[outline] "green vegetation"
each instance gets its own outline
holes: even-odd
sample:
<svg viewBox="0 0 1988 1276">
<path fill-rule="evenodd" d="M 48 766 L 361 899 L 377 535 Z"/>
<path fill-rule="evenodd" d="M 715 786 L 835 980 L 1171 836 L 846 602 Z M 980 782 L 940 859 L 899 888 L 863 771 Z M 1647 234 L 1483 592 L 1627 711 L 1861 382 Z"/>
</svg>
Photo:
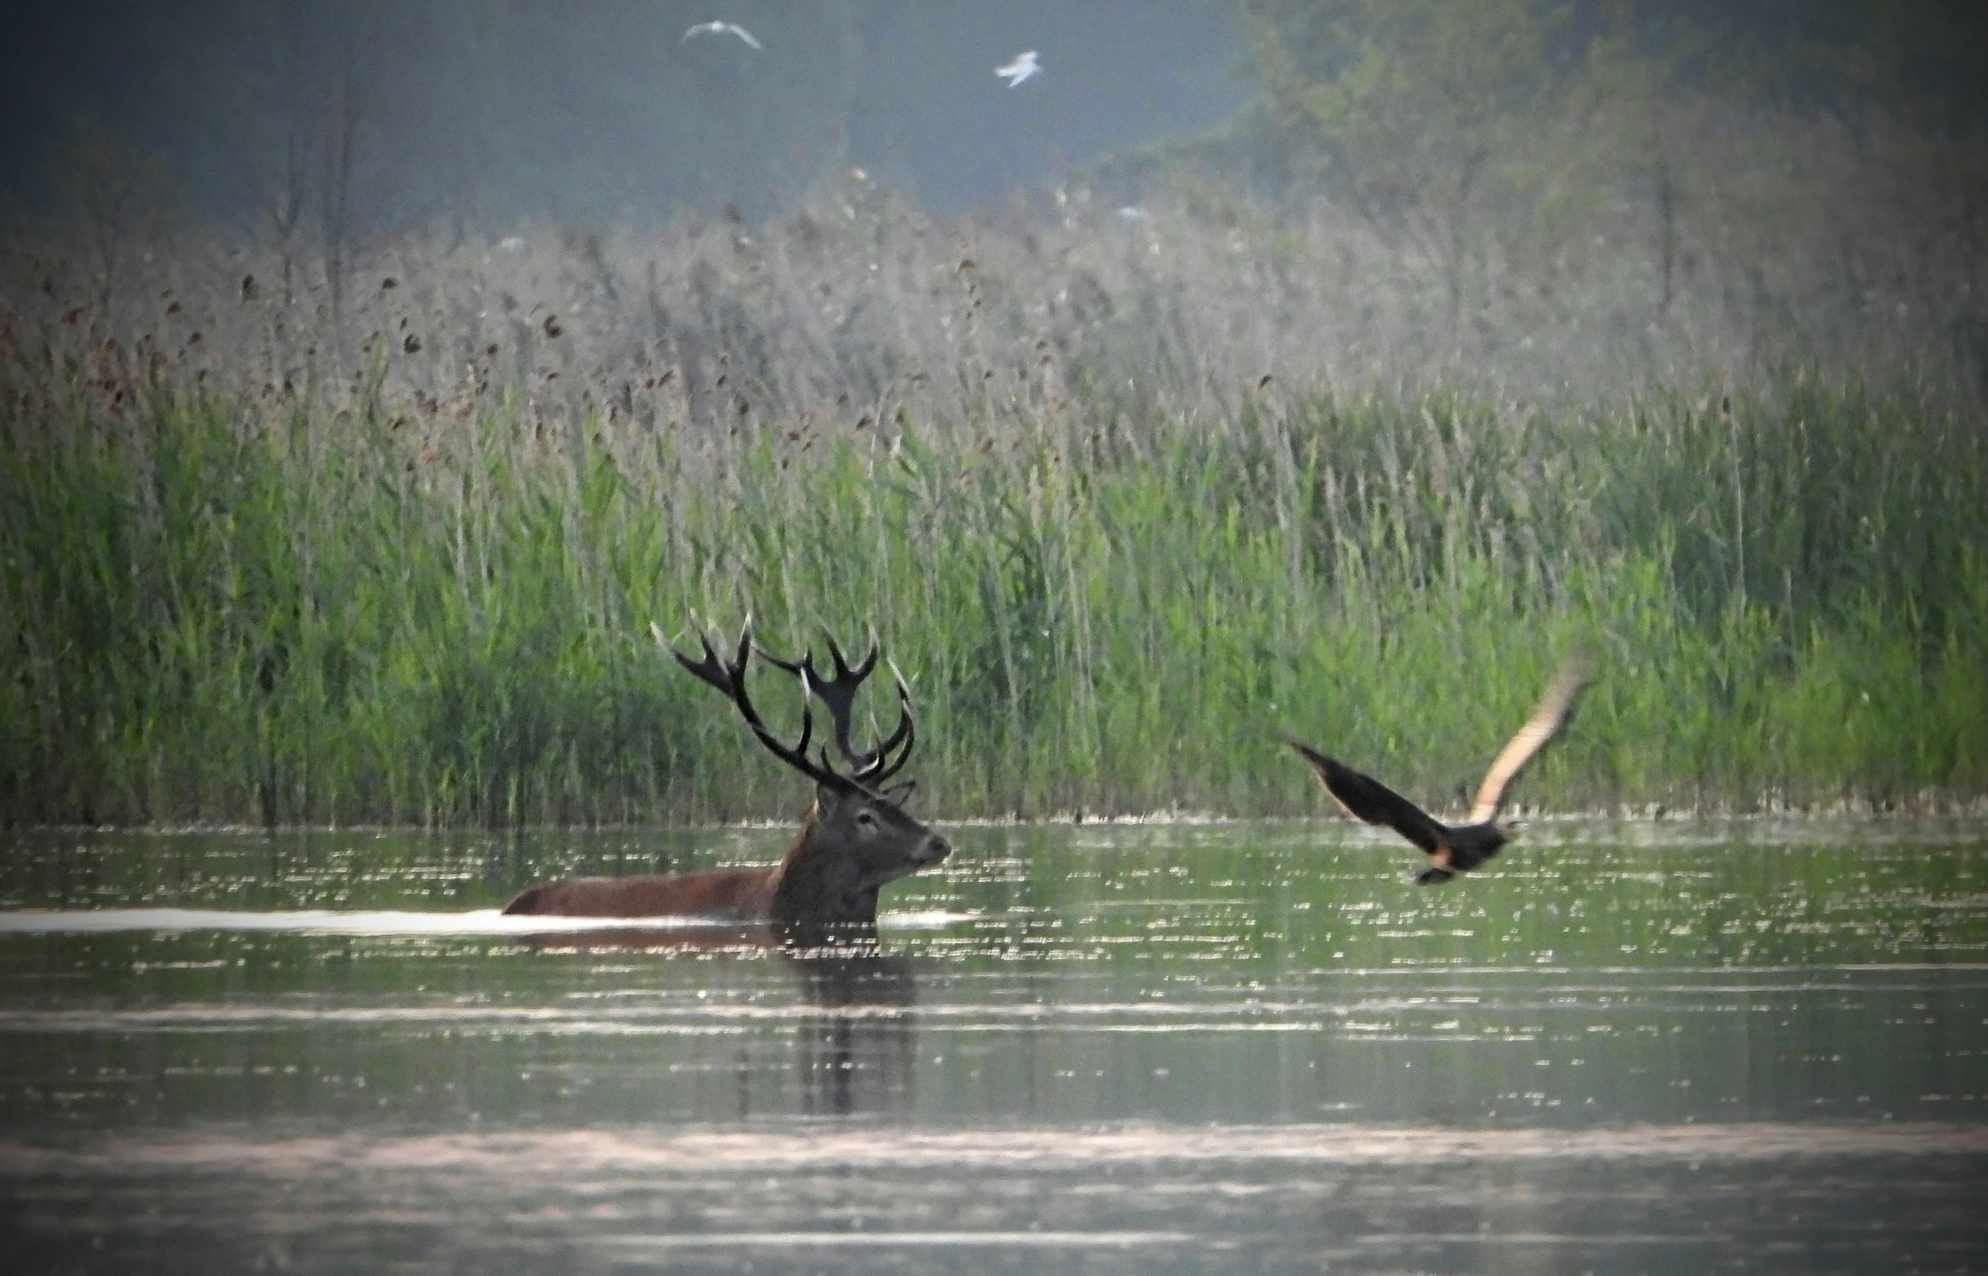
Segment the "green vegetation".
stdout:
<svg viewBox="0 0 1988 1276">
<path fill-rule="evenodd" d="M 307 40 L 316 21 L 271 29 L 297 70 L 235 119 L 274 127 L 252 228 L 178 203 L 129 137 L 79 127 L 63 209 L 0 227 L 0 818 L 21 821 L 562 825 L 792 815 L 802 792 L 713 695 L 654 650 L 646 630 L 755 617 L 776 647 L 875 626 L 917 684 L 926 800 L 942 815 L 1136 811 L 1313 812 L 1323 801 L 1276 736 L 1293 731 L 1437 805 L 1468 787 L 1569 645 L 1593 644 L 1602 672 L 1575 725 L 1514 794 L 1545 806 L 1924 804 L 1988 793 L 1988 549 L 1981 131 L 1970 97 L 1974 19 L 1851 4 L 1795 36 L 1779 21 L 1650 7 L 1253 0 L 1242 10 L 1263 95 L 1216 132 L 1070 168 L 1005 207 L 944 214 L 869 173 L 859 126 L 803 163 L 781 129 L 851 123 L 846 74 L 876 52 L 853 40 L 750 117 L 769 145 L 703 126 L 704 83 L 642 95 L 667 165 L 616 148 L 614 182 L 561 181 L 529 144 L 429 166 L 437 194 L 392 208 L 345 68 L 368 40 Z M 778 165 L 776 211 L 696 212 L 689 185 L 631 199 L 628 174 L 751 186 L 750 170 L 693 163 L 701 146 Z M 526 22 L 476 45 L 479 85 L 580 31 Z M 653 211 L 571 226 L 573 204 L 485 198 L 542 182 Z"/>
<path fill-rule="evenodd" d="M 1464 393 L 1255 395 L 1224 415 L 1148 414 L 1094 392 L 1073 405 L 895 425 L 665 431 L 597 416 L 549 422 L 509 397 L 403 417 L 358 400 L 338 414 L 293 401 L 136 385 L 120 401 L 93 374 L 14 361 L 0 381 L 0 802 L 16 821 L 532 824 L 793 815 L 803 796 L 795 777 L 757 749 L 727 706 L 654 649 L 647 623 L 678 632 L 695 612 L 726 628 L 750 609 L 768 645 L 795 650 L 826 626 L 850 641 L 871 621 L 916 688 L 924 805 L 942 815 L 1207 809 L 1238 813 L 1307 812 L 1320 801 L 1276 737 L 1291 730 L 1432 801 L 1470 783 L 1570 643 L 1596 645 L 1602 673 L 1571 730 L 1517 792 L 1526 805 L 1907 802 L 1988 790 L 1988 446 L 1976 420 L 1908 387 L 1837 383 L 1794 372 L 1730 403 L 1675 390 L 1579 410 L 1493 403 Z M 764 697 L 792 721 L 792 694 Z"/>
</svg>

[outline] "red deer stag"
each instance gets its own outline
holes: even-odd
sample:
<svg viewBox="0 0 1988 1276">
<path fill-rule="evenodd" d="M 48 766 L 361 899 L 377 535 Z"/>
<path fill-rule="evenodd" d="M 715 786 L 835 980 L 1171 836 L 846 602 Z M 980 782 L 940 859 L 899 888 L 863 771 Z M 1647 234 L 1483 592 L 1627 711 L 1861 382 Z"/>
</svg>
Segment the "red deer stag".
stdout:
<svg viewBox="0 0 1988 1276">
<path fill-rule="evenodd" d="M 831 642 L 837 676 L 821 680 L 809 655 L 797 662 L 761 657 L 797 676 L 803 688 L 803 710 L 798 742 L 787 746 L 763 722 L 748 696 L 745 673 L 754 648 L 748 619 L 731 662 L 720 656 L 700 629 L 701 661 L 677 652 L 653 625 L 654 637 L 689 671 L 727 695 L 763 746 L 816 783 L 816 797 L 792 846 L 776 866 L 615 878 L 579 878 L 531 886 L 505 905 L 505 914 L 611 917 L 680 916 L 769 928 L 781 942 L 803 947 L 875 939 L 878 892 L 885 883 L 946 859 L 951 849 L 946 840 L 906 813 L 901 804 L 911 782 L 879 788 L 904 766 L 916 741 L 909 690 L 893 665 L 900 715 L 896 729 L 873 749 L 859 752 L 850 742 L 850 718 L 856 691 L 878 662 L 877 646 L 853 669 Z M 814 726 L 810 703 L 817 698 L 830 710 L 835 740 L 851 767 L 846 774 L 833 768 L 824 747 L 814 761 L 807 756 Z"/>
</svg>

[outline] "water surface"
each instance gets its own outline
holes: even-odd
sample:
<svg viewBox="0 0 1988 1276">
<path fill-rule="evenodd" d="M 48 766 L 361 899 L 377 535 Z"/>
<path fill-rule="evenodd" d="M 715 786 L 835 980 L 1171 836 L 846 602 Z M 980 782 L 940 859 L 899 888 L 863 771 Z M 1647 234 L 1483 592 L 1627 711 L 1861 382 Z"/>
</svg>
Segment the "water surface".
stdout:
<svg viewBox="0 0 1988 1276">
<path fill-rule="evenodd" d="M 59 1268 L 394 1270 L 523 1262 L 533 1270 L 1083 1270 L 1957 1270 L 1988 1265 L 1979 1189 L 1988 1178 L 1988 834 L 1969 822 L 1547 822 L 1480 875 L 1437 890 L 1412 885 L 1413 852 L 1340 823 L 947 828 L 958 854 L 942 868 L 886 889 L 882 956 L 814 957 L 710 945 L 695 927 L 501 917 L 501 901 L 535 876 L 761 862 L 785 842 L 782 830 L 450 839 L 379 833 L 32 835 L 11 842 L 0 865 L 0 1202 L 13 1249 Z"/>
</svg>

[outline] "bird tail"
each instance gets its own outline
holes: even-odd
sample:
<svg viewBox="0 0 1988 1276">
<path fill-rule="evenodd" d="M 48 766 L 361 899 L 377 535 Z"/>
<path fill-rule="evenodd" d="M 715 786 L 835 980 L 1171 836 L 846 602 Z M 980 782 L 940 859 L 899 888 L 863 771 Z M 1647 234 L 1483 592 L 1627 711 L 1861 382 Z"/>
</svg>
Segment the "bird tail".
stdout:
<svg viewBox="0 0 1988 1276">
<path fill-rule="evenodd" d="M 1417 876 L 1415 880 L 1417 884 L 1426 886 L 1443 884 L 1453 879 L 1457 874 L 1449 869 L 1438 867 L 1431 867 Z"/>
</svg>

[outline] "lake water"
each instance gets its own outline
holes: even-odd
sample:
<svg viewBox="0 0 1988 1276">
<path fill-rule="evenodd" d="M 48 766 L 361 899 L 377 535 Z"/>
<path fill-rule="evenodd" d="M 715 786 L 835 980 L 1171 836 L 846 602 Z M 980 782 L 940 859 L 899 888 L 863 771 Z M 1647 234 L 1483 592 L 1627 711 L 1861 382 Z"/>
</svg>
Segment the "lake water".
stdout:
<svg viewBox="0 0 1988 1276">
<path fill-rule="evenodd" d="M 1372 831 L 1334 822 L 946 828 L 958 851 L 943 868 L 886 888 L 882 957 L 814 958 L 698 946 L 670 928 L 581 928 L 496 914 L 505 897 L 537 876 L 764 862 L 788 839 L 786 829 L 439 838 L 397 833 L 15 835 L 0 854 L 0 1220 L 11 1270 L 853 1270 L 1923 1271 L 1988 1269 L 1988 839 L 1980 821 L 1541 822 L 1483 873 L 1439 889 L 1412 885 L 1419 855 Z"/>
</svg>

